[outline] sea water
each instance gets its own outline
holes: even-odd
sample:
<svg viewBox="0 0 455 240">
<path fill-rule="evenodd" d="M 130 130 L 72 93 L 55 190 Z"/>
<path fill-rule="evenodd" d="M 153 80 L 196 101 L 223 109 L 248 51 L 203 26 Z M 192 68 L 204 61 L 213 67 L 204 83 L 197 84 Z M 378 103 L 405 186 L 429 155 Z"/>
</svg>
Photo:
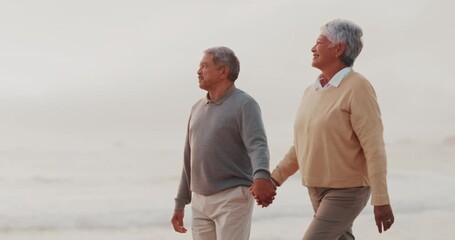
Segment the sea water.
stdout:
<svg viewBox="0 0 455 240">
<path fill-rule="evenodd" d="M 191 239 L 191 207 L 186 208 L 185 224 L 189 231 L 185 234 L 174 233 L 170 221 L 182 166 L 181 147 L 158 149 L 126 146 L 121 144 L 115 144 L 107 147 L 51 149 L 13 148 L 0 150 L 0 239 L 77 239 L 83 232 L 86 239 Z M 455 222 L 455 196 L 453 192 L 455 163 L 455 147 L 451 145 L 432 144 L 402 143 L 388 146 L 389 165 L 388 184 L 396 221 L 392 229 L 380 235 L 377 231 L 371 206 L 367 205 L 354 224 L 354 232 L 359 239 L 454 239 L 455 235 L 451 229 L 451 223 Z M 268 208 L 255 207 L 252 226 L 251 239 L 299 239 L 310 222 L 313 214 L 306 190 L 300 183 L 300 176 L 297 172 L 279 189 L 275 202 Z M 274 160 L 271 167 L 277 164 Z"/>
</svg>

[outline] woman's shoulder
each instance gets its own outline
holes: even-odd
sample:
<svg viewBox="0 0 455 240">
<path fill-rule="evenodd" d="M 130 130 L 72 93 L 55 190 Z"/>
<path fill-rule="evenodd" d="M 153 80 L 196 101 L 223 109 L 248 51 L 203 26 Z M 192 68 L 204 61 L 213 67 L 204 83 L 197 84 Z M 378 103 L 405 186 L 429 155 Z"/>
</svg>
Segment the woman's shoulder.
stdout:
<svg viewBox="0 0 455 240">
<path fill-rule="evenodd" d="M 347 85 L 351 88 L 370 88 L 372 87 L 371 84 L 367 78 L 360 73 L 353 70 L 345 77 L 347 78 L 342 81 L 347 83 L 345 84 Z"/>
</svg>

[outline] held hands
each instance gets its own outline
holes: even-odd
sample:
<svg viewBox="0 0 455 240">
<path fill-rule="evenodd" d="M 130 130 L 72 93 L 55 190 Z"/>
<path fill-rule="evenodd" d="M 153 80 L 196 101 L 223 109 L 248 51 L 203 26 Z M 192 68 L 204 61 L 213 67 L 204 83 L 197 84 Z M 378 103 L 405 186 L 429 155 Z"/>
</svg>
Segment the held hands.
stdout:
<svg viewBox="0 0 455 240">
<path fill-rule="evenodd" d="M 184 211 L 183 209 L 181 210 L 175 210 L 171 220 L 171 222 L 173 226 L 175 231 L 181 233 L 185 233 L 187 230 L 184 226 L 183 220 L 184 216 Z"/>
<path fill-rule="evenodd" d="M 275 184 L 271 181 L 258 178 L 260 179 L 255 179 L 253 184 L 250 188 L 250 190 L 252 194 L 256 200 L 257 204 L 263 207 L 267 207 L 268 206 L 272 203 L 275 198 L 276 192 L 276 188 Z"/>
<path fill-rule="evenodd" d="M 387 204 L 389 205 L 375 206 L 374 205 L 374 209 L 375 221 L 378 228 L 379 233 L 382 233 L 383 230 L 386 231 L 391 228 L 391 227 L 394 222 L 394 217 L 391 205 Z"/>
</svg>

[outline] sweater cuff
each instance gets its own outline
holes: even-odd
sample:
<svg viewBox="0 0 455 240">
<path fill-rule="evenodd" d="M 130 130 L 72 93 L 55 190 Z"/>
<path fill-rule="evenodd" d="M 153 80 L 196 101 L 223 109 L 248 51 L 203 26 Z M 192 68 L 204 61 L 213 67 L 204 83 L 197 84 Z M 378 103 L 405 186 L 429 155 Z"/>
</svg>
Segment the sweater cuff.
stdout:
<svg viewBox="0 0 455 240">
<path fill-rule="evenodd" d="M 286 180 L 287 178 L 281 176 L 281 175 L 277 169 L 276 169 L 272 172 L 271 177 L 274 181 L 274 182 L 277 186 L 281 186 Z"/>
<path fill-rule="evenodd" d="M 187 201 L 183 199 L 181 199 L 175 198 L 175 206 L 174 210 L 182 210 L 184 209 L 186 204 L 187 204 Z"/>
<path fill-rule="evenodd" d="M 371 199 L 371 204 L 375 206 L 379 206 L 386 205 L 390 204 L 390 202 L 388 194 L 372 194 Z"/>
<path fill-rule="evenodd" d="M 390 204 L 390 203 L 387 186 L 386 175 L 386 171 L 382 171 L 371 175 L 370 177 L 371 195 L 371 204 L 377 206 L 385 205 Z"/>
<path fill-rule="evenodd" d="M 253 178 L 255 179 L 253 180 L 260 179 L 264 179 L 268 181 L 272 180 L 270 178 L 270 173 L 268 171 L 264 170 L 259 170 L 255 172 Z"/>
</svg>

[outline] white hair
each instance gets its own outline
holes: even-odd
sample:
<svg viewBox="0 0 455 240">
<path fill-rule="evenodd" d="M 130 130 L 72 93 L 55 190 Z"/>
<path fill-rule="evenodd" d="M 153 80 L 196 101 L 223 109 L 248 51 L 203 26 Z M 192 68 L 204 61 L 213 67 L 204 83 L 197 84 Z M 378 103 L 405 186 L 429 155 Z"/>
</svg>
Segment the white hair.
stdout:
<svg viewBox="0 0 455 240">
<path fill-rule="evenodd" d="M 363 47 L 363 44 L 361 39 L 363 32 L 361 28 L 356 24 L 350 21 L 341 19 L 336 19 L 327 23 L 321 27 L 321 34 L 327 37 L 332 43 L 336 44 L 341 43 L 345 45 L 345 49 L 344 53 L 340 56 L 340 60 L 348 66 L 352 66 L 355 60 L 360 53 Z"/>
<path fill-rule="evenodd" d="M 221 67 L 227 66 L 229 68 L 229 72 L 227 78 L 232 81 L 234 82 L 238 77 L 240 70 L 240 65 L 239 61 L 234 52 L 230 49 L 226 47 L 221 46 L 219 47 L 213 47 L 208 49 L 204 51 L 204 53 L 213 55 L 213 59 L 214 63 Z"/>
</svg>

